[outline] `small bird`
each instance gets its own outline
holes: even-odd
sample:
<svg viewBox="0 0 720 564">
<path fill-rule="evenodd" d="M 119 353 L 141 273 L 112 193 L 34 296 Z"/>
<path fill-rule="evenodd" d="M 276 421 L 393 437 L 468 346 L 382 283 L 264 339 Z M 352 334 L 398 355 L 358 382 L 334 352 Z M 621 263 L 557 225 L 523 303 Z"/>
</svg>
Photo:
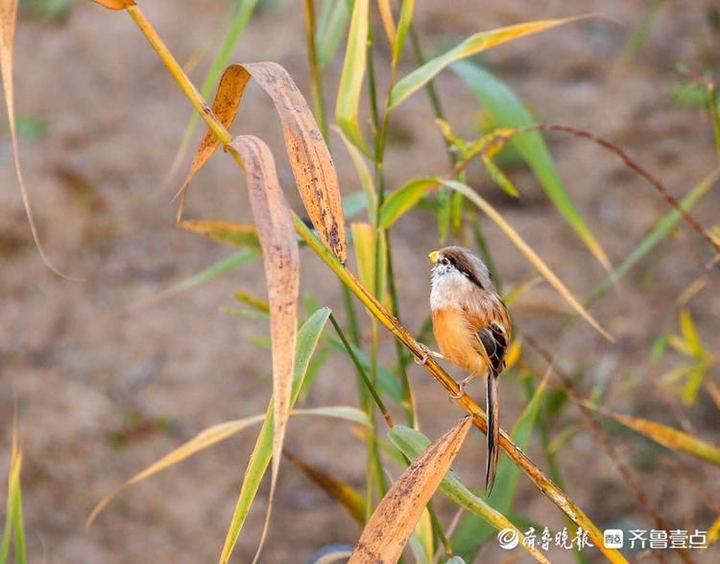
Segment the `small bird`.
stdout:
<svg viewBox="0 0 720 564">
<path fill-rule="evenodd" d="M 493 486 L 498 458 L 499 418 L 498 377 L 505 367 L 505 356 L 512 330 L 511 321 L 506 307 L 494 287 L 488 268 L 481 259 L 464 247 L 450 246 L 429 253 L 429 258 L 432 264 L 432 285 L 430 299 L 434 335 L 441 353 L 428 350 L 420 362 L 424 364 L 430 354 L 444 359 L 468 371 L 470 375 L 460 383 L 459 395 L 451 396 L 456 400 L 464 395 L 466 386 L 473 377 L 487 377 L 486 405 L 488 426 L 487 435 L 488 443 L 486 473 L 486 493 L 490 492 Z"/>
</svg>

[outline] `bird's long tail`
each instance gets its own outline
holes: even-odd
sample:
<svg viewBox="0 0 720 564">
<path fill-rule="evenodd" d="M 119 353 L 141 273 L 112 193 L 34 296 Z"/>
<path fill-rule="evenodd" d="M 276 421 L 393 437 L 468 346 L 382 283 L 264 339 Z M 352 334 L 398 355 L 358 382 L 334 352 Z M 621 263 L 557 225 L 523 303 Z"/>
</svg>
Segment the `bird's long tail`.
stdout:
<svg viewBox="0 0 720 564">
<path fill-rule="evenodd" d="M 494 484 L 499 453 L 499 415 L 498 376 L 495 372 L 491 370 L 487 377 L 486 407 L 488 427 L 487 430 L 487 446 L 486 481 L 486 494 L 490 494 Z"/>
</svg>

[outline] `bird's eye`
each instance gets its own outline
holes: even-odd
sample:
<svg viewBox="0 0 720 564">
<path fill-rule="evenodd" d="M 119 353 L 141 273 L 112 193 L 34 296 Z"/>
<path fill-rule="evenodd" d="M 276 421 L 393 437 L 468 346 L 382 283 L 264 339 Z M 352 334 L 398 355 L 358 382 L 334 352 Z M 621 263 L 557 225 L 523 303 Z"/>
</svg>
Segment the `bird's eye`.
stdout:
<svg viewBox="0 0 720 564">
<path fill-rule="evenodd" d="M 441 264 L 443 265 L 447 265 L 449 264 L 449 260 L 447 258 L 443 257 L 440 261 Z"/>
</svg>

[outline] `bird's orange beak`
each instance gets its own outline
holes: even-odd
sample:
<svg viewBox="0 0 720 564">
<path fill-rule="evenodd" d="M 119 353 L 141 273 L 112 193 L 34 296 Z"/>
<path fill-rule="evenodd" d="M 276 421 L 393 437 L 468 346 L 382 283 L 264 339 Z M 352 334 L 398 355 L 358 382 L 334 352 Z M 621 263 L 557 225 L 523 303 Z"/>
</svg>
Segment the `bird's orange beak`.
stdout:
<svg viewBox="0 0 720 564">
<path fill-rule="evenodd" d="M 435 251 L 430 252 L 428 256 L 430 261 L 433 265 L 437 262 L 439 254 L 439 251 L 435 250 Z"/>
</svg>

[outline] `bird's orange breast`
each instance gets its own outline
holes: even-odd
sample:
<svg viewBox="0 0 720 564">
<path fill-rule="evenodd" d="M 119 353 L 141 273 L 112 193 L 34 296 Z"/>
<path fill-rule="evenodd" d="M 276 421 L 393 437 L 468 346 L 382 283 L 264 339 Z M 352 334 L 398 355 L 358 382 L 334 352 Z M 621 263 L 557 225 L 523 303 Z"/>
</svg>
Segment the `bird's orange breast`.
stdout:
<svg viewBox="0 0 720 564">
<path fill-rule="evenodd" d="M 484 359 L 476 350 L 477 339 L 472 330 L 462 310 L 455 308 L 442 308 L 433 310 L 432 315 L 434 336 L 442 354 L 449 361 L 475 375 L 482 376 L 487 372 L 487 365 Z"/>
</svg>

